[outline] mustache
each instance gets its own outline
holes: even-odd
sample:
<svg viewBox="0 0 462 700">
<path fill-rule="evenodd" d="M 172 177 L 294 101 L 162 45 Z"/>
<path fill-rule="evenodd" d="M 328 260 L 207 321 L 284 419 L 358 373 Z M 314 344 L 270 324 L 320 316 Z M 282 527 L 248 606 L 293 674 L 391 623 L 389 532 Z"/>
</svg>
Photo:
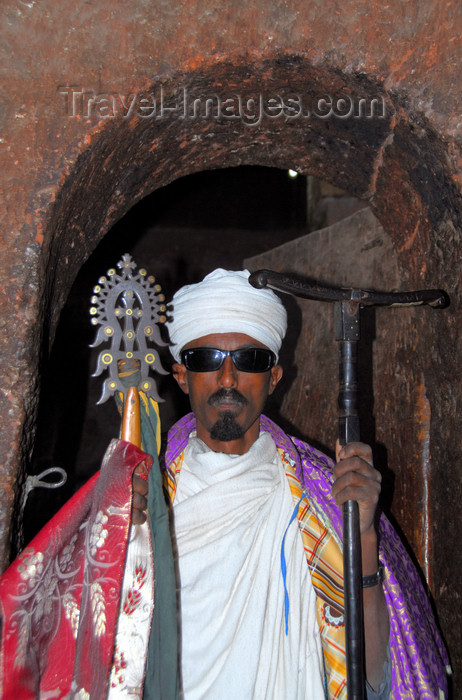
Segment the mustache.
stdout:
<svg viewBox="0 0 462 700">
<path fill-rule="evenodd" d="M 237 390 L 233 388 L 229 389 L 221 388 L 209 397 L 207 403 L 212 406 L 218 405 L 225 401 L 232 402 L 238 404 L 244 405 L 248 403 L 248 400 Z"/>
</svg>

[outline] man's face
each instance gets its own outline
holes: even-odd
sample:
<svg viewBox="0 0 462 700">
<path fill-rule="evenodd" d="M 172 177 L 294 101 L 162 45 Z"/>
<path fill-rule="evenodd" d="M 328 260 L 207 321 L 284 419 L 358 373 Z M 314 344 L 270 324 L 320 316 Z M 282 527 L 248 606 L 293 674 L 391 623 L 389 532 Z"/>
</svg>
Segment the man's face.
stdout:
<svg viewBox="0 0 462 700">
<path fill-rule="evenodd" d="M 241 372 L 235 366 L 232 359 L 229 355 L 218 370 L 210 372 L 189 372 L 183 364 L 174 364 L 173 369 L 175 378 L 183 391 L 189 395 L 191 406 L 197 420 L 197 436 L 214 451 L 232 454 L 245 454 L 258 437 L 260 425 L 259 419 L 267 397 L 274 390 L 282 375 L 282 368 L 278 365 L 265 372 L 259 373 Z M 266 346 L 243 333 L 209 334 L 187 344 L 184 349 L 203 347 L 216 348 L 222 350 L 233 350 Z"/>
</svg>

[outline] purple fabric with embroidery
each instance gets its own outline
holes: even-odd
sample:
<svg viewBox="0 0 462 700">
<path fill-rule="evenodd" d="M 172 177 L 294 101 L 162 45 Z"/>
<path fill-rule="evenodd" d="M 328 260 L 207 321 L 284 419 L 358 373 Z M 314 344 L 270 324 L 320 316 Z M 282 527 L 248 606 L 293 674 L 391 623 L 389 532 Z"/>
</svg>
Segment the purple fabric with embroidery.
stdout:
<svg viewBox="0 0 462 700">
<path fill-rule="evenodd" d="M 447 682 L 446 669 L 449 664 L 448 656 L 435 622 L 430 602 L 417 572 L 401 541 L 386 517 L 382 514 L 380 519 L 379 540 L 379 558 L 385 569 L 384 589 L 390 620 L 390 651 L 392 667 L 392 700 L 400 700 L 404 698 L 431 699 L 447 697 Z M 312 505 L 320 515 L 326 526 L 330 525 L 341 539 L 342 533 L 341 513 L 331 496 L 332 462 L 327 456 L 300 440 L 288 436 L 268 418 L 261 416 L 261 429 L 271 434 L 277 446 L 283 449 L 297 464 L 297 474 Z M 195 430 L 195 419 L 192 412 L 175 424 L 169 432 L 166 459 L 167 467 L 185 448 L 191 431 Z"/>
</svg>

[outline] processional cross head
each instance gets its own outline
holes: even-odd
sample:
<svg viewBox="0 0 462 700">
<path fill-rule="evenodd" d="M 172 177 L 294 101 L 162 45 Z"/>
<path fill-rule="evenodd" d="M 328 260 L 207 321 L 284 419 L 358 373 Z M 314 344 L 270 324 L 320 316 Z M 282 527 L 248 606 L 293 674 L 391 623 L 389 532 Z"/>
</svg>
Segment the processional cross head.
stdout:
<svg viewBox="0 0 462 700">
<path fill-rule="evenodd" d="M 158 395 L 155 381 L 150 375 L 151 370 L 164 375 L 169 373 L 163 368 L 155 345 L 168 346 L 161 336 L 158 324 L 163 324 L 167 320 L 165 300 L 161 287 L 153 275 L 149 275 L 145 269 L 141 268 L 136 271 L 137 265 L 129 254 L 124 254 L 116 267 L 109 269 L 106 275 L 99 278 L 98 282 L 93 289 L 90 312 L 92 325 L 98 326 L 95 342 L 89 347 L 96 347 L 107 341 L 111 345 L 103 350 L 98 355 L 96 370 L 93 376 L 100 376 L 106 369 L 110 373 L 103 383 L 102 393 L 98 403 L 103 403 L 116 392 L 126 393 L 127 384 L 122 381 L 125 372 L 134 374 L 137 388 L 156 401 L 161 401 Z"/>
</svg>

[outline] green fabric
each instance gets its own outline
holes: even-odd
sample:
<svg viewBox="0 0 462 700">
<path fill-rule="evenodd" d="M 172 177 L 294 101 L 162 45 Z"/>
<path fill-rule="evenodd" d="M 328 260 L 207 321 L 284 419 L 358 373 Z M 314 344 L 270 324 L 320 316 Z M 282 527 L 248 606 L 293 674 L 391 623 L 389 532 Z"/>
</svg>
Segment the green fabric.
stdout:
<svg viewBox="0 0 462 700">
<path fill-rule="evenodd" d="M 153 457 L 153 465 L 149 475 L 148 488 L 148 520 L 151 532 L 154 563 L 154 608 L 149 641 L 143 699 L 148 700 L 177 700 L 179 696 L 177 618 L 176 593 L 176 581 L 167 507 L 163 492 L 163 486 L 157 451 L 157 415 L 150 401 L 147 413 L 144 402 L 140 401 L 142 449 Z M 136 373 L 123 379 L 124 386 L 136 385 Z"/>
<path fill-rule="evenodd" d="M 176 582 L 168 513 L 163 491 L 162 477 L 157 456 L 156 433 L 157 416 L 153 410 L 149 412 L 153 414 L 150 418 L 142 409 L 141 416 L 142 442 L 144 450 L 153 456 L 154 463 L 149 476 L 148 505 L 148 516 L 153 544 L 155 581 L 154 588 L 154 607 L 149 644 L 143 699 L 148 700 L 176 700 L 179 696 L 177 615 L 176 600 Z"/>
</svg>

